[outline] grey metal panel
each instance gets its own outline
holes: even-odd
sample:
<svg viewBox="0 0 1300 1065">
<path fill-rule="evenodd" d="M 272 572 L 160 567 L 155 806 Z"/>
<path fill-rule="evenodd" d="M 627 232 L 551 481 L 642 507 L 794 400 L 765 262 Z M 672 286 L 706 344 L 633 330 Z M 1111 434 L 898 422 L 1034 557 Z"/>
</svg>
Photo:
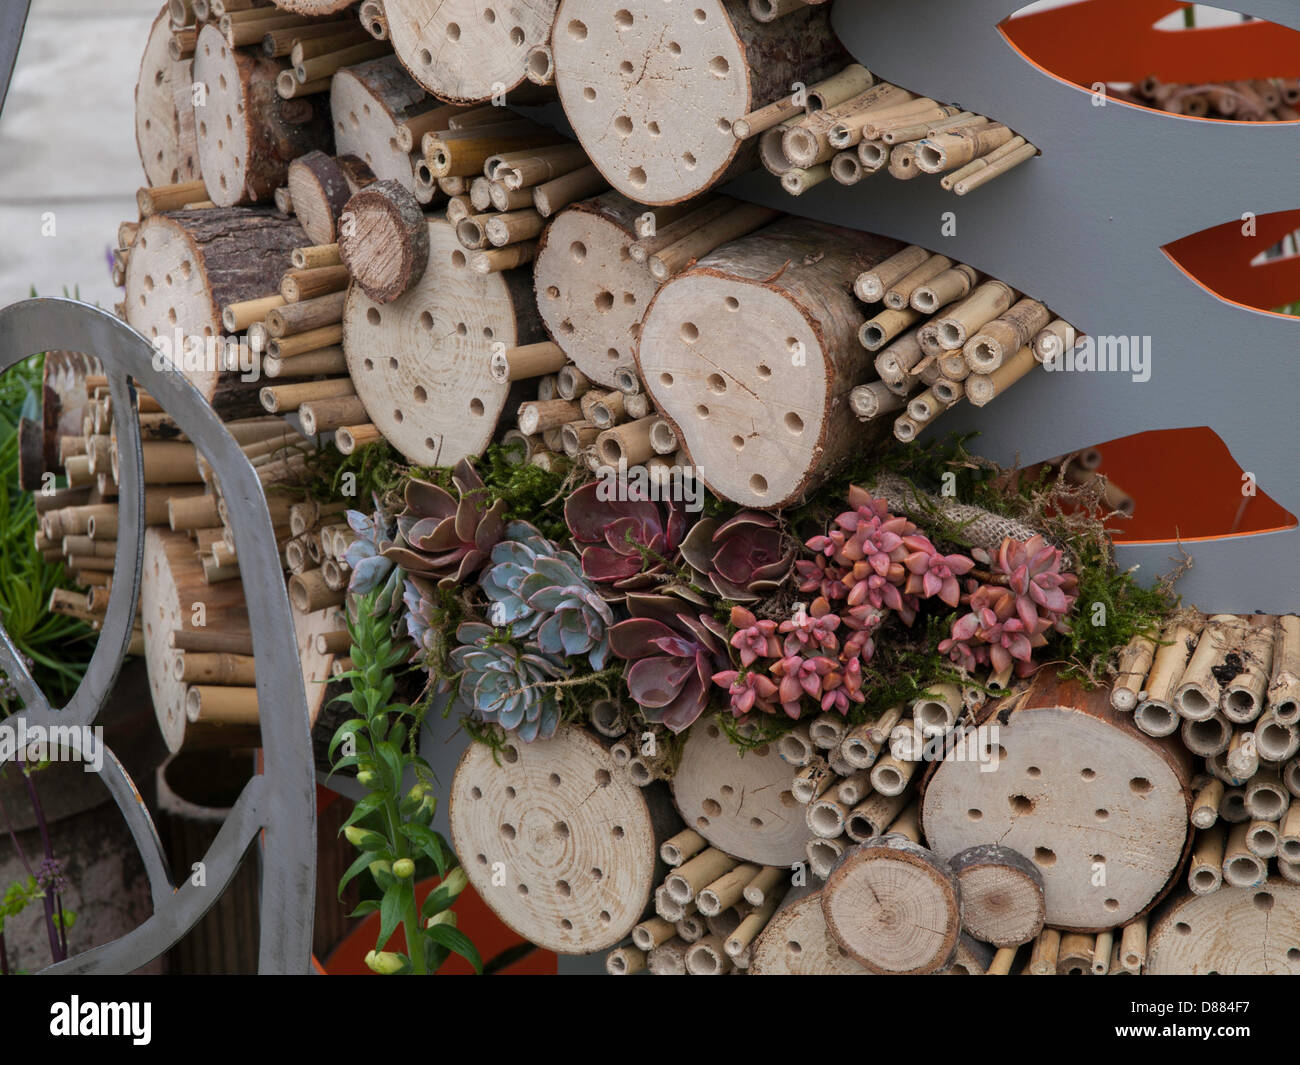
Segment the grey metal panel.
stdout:
<svg viewBox="0 0 1300 1065">
<path fill-rule="evenodd" d="M 118 761 L 107 751 L 102 774 L 141 851 L 153 893 L 155 914 L 133 933 L 53 967 L 59 971 L 128 972 L 157 956 L 188 931 L 217 900 L 260 831 L 265 831 L 260 857 L 261 906 L 259 971 L 267 973 L 306 973 L 309 967 L 315 893 L 315 785 L 308 711 L 299 671 L 282 666 L 297 659 L 293 620 L 266 500 L 253 467 L 207 403 L 180 372 L 153 367 L 154 349 L 147 339 L 109 313 L 73 300 L 37 299 L 0 309 L 0 372 L 29 355 L 46 350 L 72 350 L 98 355 L 109 378 L 121 461 L 118 545 L 114 585 L 102 632 L 84 680 L 65 711 L 54 711 L 36 689 L 6 635 L 0 641 L 0 663 L 14 677 L 30 707 L 19 716 L 29 724 L 91 724 L 106 698 L 129 643 L 139 588 L 144 528 L 143 468 L 134 391 L 127 376 L 145 385 L 219 474 L 233 527 L 254 635 L 264 770 L 245 787 L 205 858 L 206 885 L 170 886 L 155 828 L 136 788 Z"/>
<path fill-rule="evenodd" d="M 1236 218 L 1296 208 L 1300 130 L 1294 125 L 1205 122 L 1112 103 L 1094 107 L 1092 94 L 1025 61 L 996 27 L 1022 0 L 837 0 L 832 21 L 849 50 L 876 75 L 1001 120 L 1038 146 L 1043 154 L 964 198 L 942 191 L 933 176 L 902 182 L 880 174 L 849 188 L 827 181 L 797 199 L 785 195 L 769 173 L 753 173 L 733 186 L 737 194 L 784 210 L 917 243 L 970 263 L 1040 299 L 1089 335 L 1152 336 L 1152 379 L 1139 384 L 1118 373 L 1034 373 L 983 410 L 963 403 L 935 424 L 934 432 L 978 429 L 977 450 L 997 462 L 1030 461 L 1147 430 L 1209 425 L 1263 490 L 1293 514 L 1300 514 L 1300 477 L 1289 435 L 1300 387 L 1300 322 L 1224 302 L 1192 281 L 1160 250 L 1164 244 Z M 1196 566 L 1178 585 L 1187 599 L 1212 612 L 1291 611 L 1300 606 L 1300 532 L 1294 530 L 1187 544 Z M 1122 547 L 1121 565 L 1137 565 L 1148 580 L 1168 570 L 1173 544 Z M 1300 11 L 1293 0 L 1256 0 L 1252 14 L 1300 30 Z M 945 212 L 955 214 L 956 234 L 941 235 Z"/>
</svg>

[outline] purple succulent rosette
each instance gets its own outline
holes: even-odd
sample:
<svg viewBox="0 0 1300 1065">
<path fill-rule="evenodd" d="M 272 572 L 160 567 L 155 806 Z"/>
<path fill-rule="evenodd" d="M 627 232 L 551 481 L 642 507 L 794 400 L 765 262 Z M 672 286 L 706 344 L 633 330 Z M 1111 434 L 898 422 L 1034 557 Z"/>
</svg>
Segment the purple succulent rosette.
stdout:
<svg viewBox="0 0 1300 1065">
<path fill-rule="evenodd" d="M 629 594 L 626 605 L 631 617 L 614 625 L 608 634 L 614 654 L 630 663 L 625 678 L 630 693 L 647 721 L 664 724 L 675 733 L 686 729 L 707 709 L 714 675 L 728 666 L 725 629 L 713 618 L 679 599 L 668 596 Z"/>
<path fill-rule="evenodd" d="M 490 507 L 484 507 L 486 493 L 484 484 L 468 460 L 462 460 L 453 470 L 453 483 L 457 491 L 456 498 L 436 484 L 412 478 L 407 484 L 405 495 L 407 507 L 397 518 L 398 541 L 383 552 L 385 557 L 411 574 L 436 582 L 443 588 L 454 587 L 476 574 L 488 560 L 490 551 L 502 537 L 504 502 L 499 500 Z"/>
<path fill-rule="evenodd" d="M 749 602 L 773 595 L 790 572 L 795 550 L 794 542 L 787 543 L 777 519 L 768 514 L 745 510 L 722 522 L 710 517 L 703 518 L 694 525 L 681 544 L 681 553 L 696 575 L 701 585 L 718 597 L 738 602 Z"/>
<path fill-rule="evenodd" d="M 646 590 L 671 577 L 670 568 L 676 564 L 687 525 L 686 511 L 676 501 L 655 502 L 643 497 L 640 489 L 630 485 L 627 493 L 635 498 L 619 500 L 601 498 L 609 491 L 601 482 L 591 482 L 575 490 L 566 501 L 564 511 L 565 521 L 581 556 L 582 573 L 591 580 L 610 585 L 619 592 Z"/>
</svg>

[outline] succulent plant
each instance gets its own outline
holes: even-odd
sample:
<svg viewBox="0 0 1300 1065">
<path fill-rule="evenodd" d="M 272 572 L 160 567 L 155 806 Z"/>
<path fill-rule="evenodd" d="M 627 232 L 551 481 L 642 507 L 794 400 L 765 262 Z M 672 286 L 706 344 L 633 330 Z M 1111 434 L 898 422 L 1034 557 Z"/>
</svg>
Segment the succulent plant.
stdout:
<svg viewBox="0 0 1300 1065">
<path fill-rule="evenodd" d="M 816 593 L 831 601 L 843 600 L 850 592 L 845 580 L 846 572 L 823 555 L 818 554 L 813 560 L 798 559 L 794 564 L 797 581 L 797 590 L 804 593 Z"/>
<path fill-rule="evenodd" d="M 839 651 L 839 641 L 835 634 L 841 623 L 841 618 L 831 611 L 830 603 L 824 597 L 818 597 L 805 612 L 802 608 L 790 619 L 779 624 L 779 631 L 784 634 L 783 653 L 789 655 L 809 653 L 833 653 Z"/>
<path fill-rule="evenodd" d="M 354 597 L 368 594 L 378 588 L 383 588 L 375 602 L 375 611 L 386 614 L 392 611 L 403 583 L 404 573 L 392 560 L 384 556 L 384 551 L 393 545 L 395 533 L 392 520 L 378 507 L 371 518 L 358 511 L 347 510 L 346 518 L 356 537 L 345 552 L 345 560 L 351 568 L 348 591 Z"/>
<path fill-rule="evenodd" d="M 727 689 L 733 715 L 741 717 L 755 710 L 767 713 L 776 713 L 775 701 L 779 688 L 766 674 L 757 670 L 728 670 L 715 673 L 712 678 L 713 683 Z"/>
<path fill-rule="evenodd" d="M 958 578 L 974 568 L 974 560 L 967 556 L 958 554 L 942 555 L 927 537 L 919 534 L 912 534 L 902 538 L 902 542 L 909 552 L 902 561 L 908 575 L 903 589 L 904 593 L 928 598 L 936 596 L 953 608 L 960 606 L 961 588 Z"/>
<path fill-rule="evenodd" d="M 609 657 L 608 628 L 615 621 L 612 609 L 582 575 L 580 560 L 570 552 L 560 550 L 527 522 L 513 522 L 506 528 L 506 539 L 492 548 L 491 563 L 479 580 L 491 603 L 488 620 L 497 627 L 509 625 L 515 637 L 534 633 L 538 647 L 544 654 L 560 657 L 586 655 L 593 669 L 604 669 Z"/>
<path fill-rule="evenodd" d="M 453 480 L 457 493 L 456 498 L 438 485 L 414 478 L 407 482 L 405 495 L 407 508 L 397 519 L 399 541 L 382 552 L 384 556 L 410 573 L 437 582 L 443 587 L 450 587 L 463 582 L 481 569 L 502 534 L 504 502 L 500 500 L 486 508 L 486 487 L 468 460 L 461 460 L 453 470 Z"/>
<path fill-rule="evenodd" d="M 460 674 L 459 693 L 461 701 L 482 721 L 499 725 L 506 730 L 515 732 L 526 742 L 553 737 L 559 723 L 560 711 L 554 691 L 545 686 L 545 682 L 565 675 L 562 665 L 548 656 L 517 646 L 512 642 L 493 639 L 494 631 L 490 626 L 476 622 L 464 622 L 457 628 L 456 637 L 460 645 L 451 652 L 450 663 Z"/>
<path fill-rule="evenodd" d="M 776 622 L 769 619 L 759 620 L 748 610 L 742 607 L 732 607 L 730 622 L 736 630 L 729 644 L 740 651 L 741 665 L 747 668 L 760 658 L 776 658 L 781 656 L 781 644 L 777 637 L 778 627 Z"/>
<path fill-rule="evenodd" d="M 722 598 L 740 602 L 757 600 L 773 593 L 789 573 L 794 553 L 794 544 L 788 544 L 776 519 L 767 514 L 745 510 L 723 522 L 711 517 L 703 518 L 694 525 L 681 544 L 681 553 L 704 587 Z"/>
<path fill-rule="evenodd" d="M 1076 597 L 1077 579 L 1073 574 L 1061 572 L 1063 556 L 1061 551 L 1047 543 L 1042 536 L 1037 535 L 1024 542 L 1009 538 L 1003 540 L 993 565 L 994 571 L 1006 575 L 1009 589 L 1016 595 L 1015 610 L 1028 633 L 1037 632 L 1040 619 L 1046 619 L 1049 626 L 1060 628 L 1064 625 L 1064 619 Z"/>
<path fill-rule="evenodd" d="M 643 590 L 652 587 L 668 576 L 669 569 L 676 565 L 687 522 L 685 510 L 675 501 L 654 502 L 645 497 L 645 491 L 633 483 L 627 486 L 627 500 L 603 498 L 610 492 L 603 482 L 595 481 L 582 486 L 568 497 L 564 510 L 566 524 L 581 554 L 583 574 L 591 580 L 611 585 L 620 592 Z"/>
<path fill-rule="evenodd" d="M 684 731 L 707 708 L 713 676 L 729 666 L 725 651 L 725 632 L 716 620 L 674 597 L 631 593 L 626 599 L 630 618 L 614 625 L 609 631 L 610 645 L 617 656 L 631 663 L 625 674 L 626 685 L 648 721 L 664 724 L 674 732 Z"/>
<path fill-rule="evenodd" d="M 950 637 L 939 644 L 939 650 L 968 671 L 982 665 L 990 665 L 999 672 L 1014 664 L 1021 673 L 1031 668 L 1033 648 L 1046 644 L 1045 632 L 1051 625 L 1041 618 L 1031 630 L 1017 614 L 1015 593 L 1006 587 L 985 584 L 978 587 L 970 596 L 970 611 L 955 622 Z"/>
</svg>

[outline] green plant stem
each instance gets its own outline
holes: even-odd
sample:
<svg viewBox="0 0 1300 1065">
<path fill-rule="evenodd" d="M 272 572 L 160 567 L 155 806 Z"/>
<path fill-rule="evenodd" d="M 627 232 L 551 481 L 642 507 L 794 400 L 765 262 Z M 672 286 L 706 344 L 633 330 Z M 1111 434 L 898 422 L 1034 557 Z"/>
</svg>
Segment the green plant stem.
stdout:
<svg viewBox="0 0 1300 1065">
<path fill-rule="evenodd" d="M 425 976 L 428 972 L 419 925 L 419 917 L 413 881 L 408 883 L 409 897 L 405 903 L 402 924 L 413 973 Z M 400 831 L 401 820 L 399 811 L 391 793 L 385 797 L 384 808 L 385 818 L 389 828 L 389 835 L 394 844 L 398 860 L 410 857 L 408 842 Z"/>
</svg>

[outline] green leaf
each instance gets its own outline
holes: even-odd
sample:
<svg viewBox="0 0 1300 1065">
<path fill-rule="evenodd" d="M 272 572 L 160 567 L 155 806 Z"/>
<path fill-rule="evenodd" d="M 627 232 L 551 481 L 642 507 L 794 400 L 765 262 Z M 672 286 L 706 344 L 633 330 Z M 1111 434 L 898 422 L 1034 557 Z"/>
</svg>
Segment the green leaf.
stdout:
<svg viewBox="0 0 1300 1065">
<path fill-rule="evenodd" d="M 400 923 L 405 908 L 406 898 L 406 886 L 399 883 L 394 887 L 385 891 L 380 908 L 381 919 L 379 936 L 376 949 L 381 951 Z"/>
<path fill-rule="evenodd" d="M 367 852 L 360 855 L 345 872 L 340 879 L 338 887 L 338 899 L 342 899 L 343 892 L 347 884 L 363 871 L 367 869 L 370 863 L 376 860 L 379 856 L 372 852 Z"/>
<path fill-rule="evenodd" d="M 394 790 L 400 788 L 405 768 L 403 757 L 399 748 L 386 741 L 376 746 L 376 754 L 383 762 Z"/>
<path fill-rule="evenodd" d="M 427 929 L 425 935 L 464 958 L 472 965 L 476 973 L 482 973 L 482 960 L 476 948 L 467 935 L 459 929 L 445 924 L 439 924 Z"/>
<path fill-rule="evenodd" d="M 379 902 L 372 899 L 362 901 L 349 915 L 349 919 L 367 916 L 380 908 Z"/>
<path fill-rule="evenodd" d="M 344 823 L 343 827 L 355 824 L 368 815 L 383 806 L 385 799 L 383 795 L 371 793 L 364 796 L 357 802 L 352 812 Z"/>
<path fill-rule="evenodd" d="M 359 718 L 352 718 L 340 725 L 331 740 L 328 750 L 328 756 L 332 759 L 339 745 L 345 741 L 346 737 L 366 728 L 366 722 Z"/>
</svg>

